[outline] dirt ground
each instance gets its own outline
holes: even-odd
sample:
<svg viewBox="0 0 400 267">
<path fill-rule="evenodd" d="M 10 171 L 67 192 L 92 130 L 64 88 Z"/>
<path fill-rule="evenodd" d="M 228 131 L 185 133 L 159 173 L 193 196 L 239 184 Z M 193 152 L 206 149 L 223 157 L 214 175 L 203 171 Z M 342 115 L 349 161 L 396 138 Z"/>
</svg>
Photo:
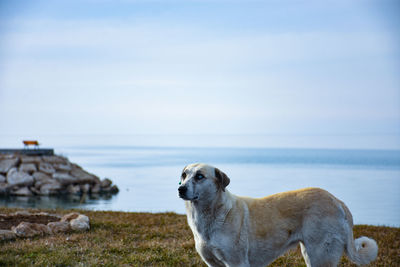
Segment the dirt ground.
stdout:
<svg viewBox="0 0 400 267">
<path fill-rule="evenodd" d="M 13 226 L 17 226 L 19 223 L 24 222 L 36 223 L 48 225 L 46 223 L 58 221 L 61 219 L 55 216 L 48 215 L 30 214 L 32 215 L 14 214 L 16 215 L 9 214 L 11 215 L 5 214 L 0 214 L 0 229 L 3 230 L 11 230 L 12 225 Z"/>
</svg>

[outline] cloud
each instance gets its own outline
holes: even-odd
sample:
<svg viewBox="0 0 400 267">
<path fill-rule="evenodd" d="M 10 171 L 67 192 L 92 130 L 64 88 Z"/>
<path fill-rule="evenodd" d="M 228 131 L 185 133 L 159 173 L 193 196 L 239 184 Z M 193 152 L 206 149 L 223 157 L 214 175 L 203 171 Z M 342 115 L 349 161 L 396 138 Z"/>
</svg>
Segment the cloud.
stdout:
<svg viewBox="0 0 400 267">
<path fill-rule="evenodd" d="M 399 78 L 392 74 L 393 55 L 399 53 L 387 32 L 336 32 L 328 31 L 272 32 L 268 31 L 246 32 L 223 31 L 197 25 L 158 21 L 153 19 L 122 23 L 117 20 L 81 20 L 38 19 L 16 21 L 20 30 L 3 33 L 8 39 L 4 44 L 0 76 L 0 85 L 2 89 L 1 112 L 15 116 L 3 119 L 4 123 L 17 130 L 27 110 L 41 118 L 41 124 L 35 127 L 40 130 L 57 129 L 67 131 L 73 127 L 82 132 L 88 131 L 175 132 L 195 133 L 204 132 L 240 132 L 319 131 L 325 127 L 329 131 L 362 131 L 382 127 L 376 121 L 382 120 L 393 126 L 393 119 L 399 118 Z M 384 131 L 397 126 L 385 127 Z"/>
</svg>

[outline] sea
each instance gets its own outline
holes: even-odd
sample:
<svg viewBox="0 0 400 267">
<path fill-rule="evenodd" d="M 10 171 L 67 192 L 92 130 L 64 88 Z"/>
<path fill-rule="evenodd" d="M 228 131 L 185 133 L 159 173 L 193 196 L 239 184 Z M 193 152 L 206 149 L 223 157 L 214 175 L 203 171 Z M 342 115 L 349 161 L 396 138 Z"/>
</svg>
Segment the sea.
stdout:
<svg viewBox="0 0 400 267">
<path fill-rule="evenodd" d="M 297 136 L 285 135 L 41 135 L 28 137 L 20 135 L 0 135 L 0 148 L 21 148 L 23 139 L 38 139 L 42 148 L 54 148 L 55 153 L 68 157 L 70 161 L 78 164 L 88 171 L 102 178 L 109 178 L 121 189 L 117 195 L 97 197 L 82 196 L 44 197 L 14 197 L 0 198 L 0 206 L 29 208 L 66 209 L 77 208 L 81 209 L 138 212 L 171 212 L 185 214 L 184 201 L 176 195 L 182 169 L 188 164 L 196 162 L 204 162 L 215 166 L 227 174 L 231 181 L 227 189 L 232 193 L 243 196 L 260 197 L 280 192 L 307 187 L 319 187 L 327 190 L 346 203 L 353 215 L 355 224 L 382 225 L 400 227 L 400 139 L 399 135 L 372 136 L 350 135 L 330 136 L 308 135 Z"/>
</svg>

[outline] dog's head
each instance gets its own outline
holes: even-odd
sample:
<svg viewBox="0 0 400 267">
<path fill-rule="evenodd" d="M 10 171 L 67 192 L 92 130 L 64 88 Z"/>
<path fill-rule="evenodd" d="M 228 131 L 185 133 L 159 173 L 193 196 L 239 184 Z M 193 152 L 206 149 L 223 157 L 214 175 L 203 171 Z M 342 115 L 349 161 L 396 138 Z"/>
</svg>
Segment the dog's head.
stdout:
<svg viewBox="0 0 400 267">
<path fill-rule="evenodd" d="M 217 193 L 225 191 L 225 187 L 229 184 L 230 180 L 226 174 L 221 171 L 217 168 L 201 163 L 191 164 L 185 167 L 182 172 L 180 185 L 178 189 L 178 194 L 182 199 L 191 201 L 195 201 L 205 199 L 210 199 L 214 198 Z"/>
</svg>

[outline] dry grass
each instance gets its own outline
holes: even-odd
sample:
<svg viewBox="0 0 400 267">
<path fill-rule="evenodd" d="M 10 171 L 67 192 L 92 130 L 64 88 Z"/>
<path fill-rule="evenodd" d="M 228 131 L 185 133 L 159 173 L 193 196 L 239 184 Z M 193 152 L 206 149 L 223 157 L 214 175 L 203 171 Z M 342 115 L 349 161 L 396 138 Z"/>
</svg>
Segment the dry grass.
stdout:
<svg viewBox="0 0 400 267">
<path fill-rule="evenodd" d="M 89 216 L 91 220 L 91 231 L 84 233 L 73 233 L 51 236 L 0 242 L 1 253 L 0 260 L 0 265 L 5 266 L 134 266 L 205 266 L 195 251 L 192 234 L 187 225 L 185 216 L 172 213 L 151 214 L 146 213 L 100 212 L 78 211 Z M 355 236 L 365 235 L 374 238 L 378 243 L 380 249 L 377 261 L 369 266 L 400 266 L 400 228 L 358 225 L 355 229 Z M 299 249 L 288 253 L 274 262 L 271 266 L 305 266 Z M 340 266 L 356 266 L 348 262 L 347 258 L 343 258 Z M 15 210 L 0 208 L 0 213 L 9 213 Z M 66 213 L 71 211 L 56 210 L 56 214 Z"/>
</svg>

